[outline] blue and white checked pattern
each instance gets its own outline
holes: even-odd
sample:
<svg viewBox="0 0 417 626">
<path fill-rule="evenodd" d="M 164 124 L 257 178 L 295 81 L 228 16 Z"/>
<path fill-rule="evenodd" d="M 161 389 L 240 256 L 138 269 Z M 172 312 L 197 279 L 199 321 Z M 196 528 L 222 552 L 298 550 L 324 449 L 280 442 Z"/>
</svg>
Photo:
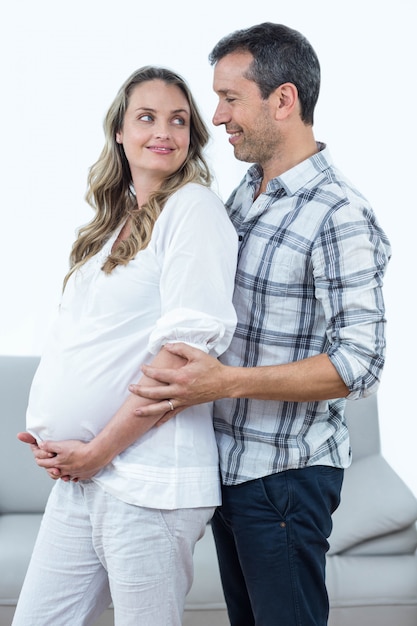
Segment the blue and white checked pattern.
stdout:
<svg viewBox="0 0 417 626">
<path fill-rule="evenodd" d="M 379 383 L 385 355 L 385 314 L 382 290 L 383 276 L 391 253 L 389 241 L 380 227 L 368 202 L 334 166 L 327 148 L 319 143 L 320 152 L 268 183 L 267 191 L 252 201 L 263 179 L 259 166 L 253 165 L 227 203 L 227 208 L 241 240 L 234 298 L 238 324 L 231 345 L 221 359 L 225 364 L 250 367 L 291 362 L 326 352 L 350 391 L 350 400 L 374 393 Z M 345 399 L 300 403 L 238 399 L 225 399 L 216 402 L 214 421 L 220 453 L 223 482 L 229 486 L 283 470 L 319 464 L 346 468 L 350 462 L 349 438 L 343 415 Z"/>
</svg>

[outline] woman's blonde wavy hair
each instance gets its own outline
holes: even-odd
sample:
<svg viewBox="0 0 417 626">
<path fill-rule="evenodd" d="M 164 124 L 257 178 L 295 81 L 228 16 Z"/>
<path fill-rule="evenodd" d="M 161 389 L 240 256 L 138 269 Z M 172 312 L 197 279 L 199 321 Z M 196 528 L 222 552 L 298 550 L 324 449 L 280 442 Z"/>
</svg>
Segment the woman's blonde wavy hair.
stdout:
<svg viewBox="0 0 417 626">
<path fill-rule="evenodd" d="M 102 268 L 105 273 L 109 273 L 118 265 L 126 265 L 137 253 L 148 245 L 155 222 L 169 197 L 182 186 L 189 182 L 197 182 L 206 186 L 211 185 L 211 174 L 202 152 L 209 139 L 209 133 L 188 86 L 182 77 L 170 70 L 162 67 L 146 66 L 134 72 L 123 84 L 108 111 L 104 121 L 105 145 L 96 163 L 90 168 L 85 199 L 95 212 L 95 218 L 80 229 L 70 255 L 70 269 L 64 280 L 64 288 L 71 274 L 98 252 L 121 222 L 130 215 L 132 219 L 131 233 L 128 238 L 121 242 L 106 260 Z M 136 86 L 142 83 L 159 79 L 169 85 L 175 85 L 184 93 L 190 107 L 190 143 L 187 157 L 180 169 L 166 178 L 160 188 L 152 193 L 139 212 L 129 165 L 122 145 L 116 142 L 116 135 L 122 128 L 131 93 Z"/>
</svg>

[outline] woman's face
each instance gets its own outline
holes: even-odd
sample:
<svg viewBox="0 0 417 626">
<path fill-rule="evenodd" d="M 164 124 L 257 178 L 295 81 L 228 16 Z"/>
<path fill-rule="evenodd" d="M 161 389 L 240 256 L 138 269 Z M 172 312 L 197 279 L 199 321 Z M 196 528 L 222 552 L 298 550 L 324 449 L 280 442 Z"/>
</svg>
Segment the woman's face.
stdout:
<svg viewBox="0 0 417 626">
<path fill-rule="evenodd" d="M 157 79 L 139 84 L 133 89 L 125 115 L 122 129 L 116 135 L 116 141 L 122 145 L 131 170 L 132 178 L 134 183 L 156 187 L 167 177 L 179 169 L 187 158 L 190 140 L 190 109 L 187 99 L 179 87 L 167 84 L 161 80 Z"/>
</svg>

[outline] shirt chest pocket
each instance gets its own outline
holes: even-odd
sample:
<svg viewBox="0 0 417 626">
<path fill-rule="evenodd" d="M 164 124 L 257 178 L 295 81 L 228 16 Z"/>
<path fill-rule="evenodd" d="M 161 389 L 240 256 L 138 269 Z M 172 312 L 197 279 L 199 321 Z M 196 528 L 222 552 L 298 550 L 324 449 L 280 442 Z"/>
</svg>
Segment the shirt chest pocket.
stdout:
<svg viewBox="0 0 417 626">
<path fill-rule="evenodd" d="M 251 239 L 250 243 L 240 250 L 239 272 L 243 281 L 251 284 L 252 289 L 255 293 L 260 291 L 267 297 L 294 297 L 303 298 L 314 289 L 312 277 L 313 275 L 310 251 L 299 246 L 292 246 L 288 239 L 284 243 L 277 238 L 267 240 L 258 237 Z"/>
</svg>

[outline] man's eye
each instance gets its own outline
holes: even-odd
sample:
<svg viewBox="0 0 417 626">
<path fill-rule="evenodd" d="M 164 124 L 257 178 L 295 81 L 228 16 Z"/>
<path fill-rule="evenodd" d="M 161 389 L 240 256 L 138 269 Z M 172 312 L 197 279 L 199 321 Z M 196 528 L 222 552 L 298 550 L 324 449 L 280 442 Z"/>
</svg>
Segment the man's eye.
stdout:
<svg viewBox="0 0 417 626">
<path fill-rule="evenodd" d="M 230 103 L 235 101 L 235 98 L 227 97 L 229 98 L 225 98 L 225 101 L 228 103 Z"/>
</svg>

